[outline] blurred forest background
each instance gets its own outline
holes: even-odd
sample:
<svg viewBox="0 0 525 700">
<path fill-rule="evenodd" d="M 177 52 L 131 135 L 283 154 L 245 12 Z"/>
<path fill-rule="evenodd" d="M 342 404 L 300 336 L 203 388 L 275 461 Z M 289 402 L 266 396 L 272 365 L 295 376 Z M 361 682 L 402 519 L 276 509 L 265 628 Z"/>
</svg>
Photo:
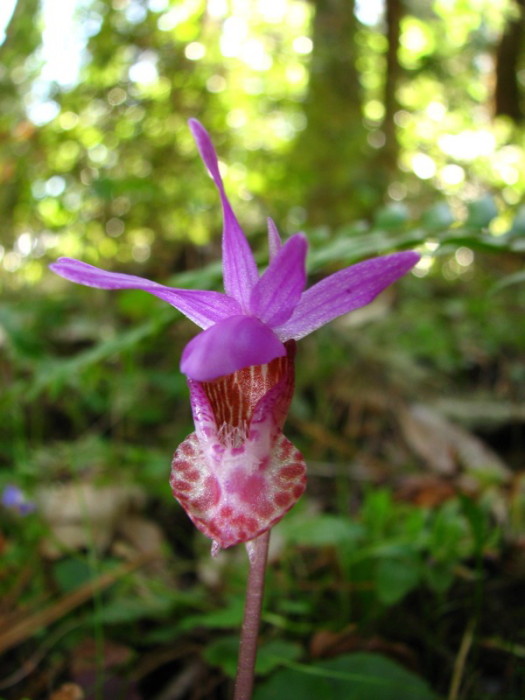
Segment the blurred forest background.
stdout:
<svg viewBox="0 0 525 700">
<path fill-rule="evenodd" d="M 266 216 L 272 216 L 285 236 L 304 229 L 310 242 L 310 282 L 357 260 L 397 250 L 417 249 L 423 256 L 415 271 L 365 309 L 341 319 L 299 343 L 296 394 L 285 432 L 304 453 L 311 473 L 307 495 L 274 531 L 255 697 L 370 699 L 524 700 L 525 694 L 525 433 L 525 270 L 525 3 L 521 0 L 3 0 L 0 9 L 0 491 L 0 699 L 122 698 L 163 700 L 229 697 L 247 566 L 241 547 L 209 559 L 209 544 L 192 526 L 169 492 L 170 455 L 192 428 L 185 380 L 177 368 L 182 348 L 197 329 L 170 307 L 142 292 L 103 292 L 73 285 L 49 273 L 47 264 L 62 255 L 180 287 L 220 288 L 220 206 L 187 127 L 187 118 L 196 117 L 209 129 L 221 158 L 228 194 L 262 266 L 266 261 Z"/>
</svg>

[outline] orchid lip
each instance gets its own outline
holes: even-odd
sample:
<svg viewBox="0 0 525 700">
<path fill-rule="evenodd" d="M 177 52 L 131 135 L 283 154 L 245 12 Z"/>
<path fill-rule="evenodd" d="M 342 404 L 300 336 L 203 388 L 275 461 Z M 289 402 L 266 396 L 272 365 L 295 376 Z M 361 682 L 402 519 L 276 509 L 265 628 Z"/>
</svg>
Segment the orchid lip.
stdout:
<svg viewBox="0 0 525 700">
<path fill-rule="evenodd" d="M 293 392 L 295 342 L 286 343 L 285 355 L 263 365 L 251 366 L 210 382 L 188 380 L 196 430 L 178 447 L 173 459 L 170 483 L 174 494 L 198 528 L 215 542 L 213 551 L 253 539 L 277 523 L 304 492 L 306 481 L 306 468 L 302 455 L 281 432 Z"/>
</svg>

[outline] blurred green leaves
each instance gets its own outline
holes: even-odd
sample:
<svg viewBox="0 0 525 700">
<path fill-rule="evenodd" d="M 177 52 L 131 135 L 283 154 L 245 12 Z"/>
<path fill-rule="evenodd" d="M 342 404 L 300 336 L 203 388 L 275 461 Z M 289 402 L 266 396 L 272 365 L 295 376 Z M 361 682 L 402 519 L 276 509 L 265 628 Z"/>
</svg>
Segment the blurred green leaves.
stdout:
<svg viewBox="0 0 525 700">
<path fill-rule="evenodd" d="M 383 605 L 388 606 L 398 603 L 409 593 L 422 585 L 440 595 L 450 587 L 462 562 L 470 558 L 475 559 L 498 545 L 499 534 L 496 529 L 488 527 L 487 515 L 482 506 L 467 498 L 449 500 L 437 508 L 428 509 L 395 502 L 390 491 L 385 488 L 366 492 L 358 518 L 352 519 L 340 515 L 291 513 L 280 525 L 279 530 L 289 545 L 307 549 L 313 547 L 333 549 L 350 583 L 355 586 L 355 596 L 359 598 L 360 585 L 368 583 L 373 596 Z"/>
<path fill-rule="evenodd" d="M 256 690 L 254 700 L 268 700 L 289 695 L 295 695 L 305 700 L 317 700 L 321 698 L 330 698 L 334 700 L 398 700 L 402 698 L 417 700 L 436 700 L 436 696 L 422 679 L 394 662 L 378 654 L 356 653 L 325 661 L 308 664 L 290 664 L 291 668 L 278 672 Z"/>
<path fill-rule="evenodd" d="M 256 674 L 262 676 L 267 675 L 275 669 L 291 661 L 297 660 L 301 655 L 301 649 L 299 645 L 292 642 L 276 639 L 259 645 L 256 663 Z M 223 637 L 213 642 L 204 650 L 203 655 L 206 661 L 212 665 L 220 667 L 227 676 L 235 677 L 237 666 L 237 660 L 239 645 L 239 637 Z"/>
</svg>

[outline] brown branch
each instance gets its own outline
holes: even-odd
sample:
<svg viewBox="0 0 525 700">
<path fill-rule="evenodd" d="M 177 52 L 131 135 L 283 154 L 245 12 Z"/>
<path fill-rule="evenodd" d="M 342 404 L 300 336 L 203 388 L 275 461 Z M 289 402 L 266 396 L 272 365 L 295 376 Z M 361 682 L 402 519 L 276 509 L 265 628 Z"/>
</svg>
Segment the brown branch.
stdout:
<svg viewBox="0 0 525 700">
<path fill-rule="evenodd" d="M 0 633 L 0 653 L 5 651 L 19 644 L 30 637 L 40 629 L 54 622 L 92 598 L 94 594 L 107 588 L 112 585 L 119 579 L 154 558 L 157 554 L 148 553 L 141 555 L 128 563 L 118 566 L 112 571 L 102 575 L 93 581 L 88 582 L 46 608 L 30 614 L 12 627 Z"/>
</svg>

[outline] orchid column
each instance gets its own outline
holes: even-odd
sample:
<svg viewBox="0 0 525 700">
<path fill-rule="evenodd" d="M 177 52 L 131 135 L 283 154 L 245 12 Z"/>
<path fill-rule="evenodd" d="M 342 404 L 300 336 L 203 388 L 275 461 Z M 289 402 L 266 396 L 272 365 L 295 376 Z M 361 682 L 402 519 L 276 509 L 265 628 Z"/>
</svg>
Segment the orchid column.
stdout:
<svg viewBox="0 0 525 700">
<path fill-rule="evenodd" d="M 273 220 L 268 225 L 270 264 L 260 275 L 252 253 L 225 193 L 215 150 L 205 129 L 194 119 L 189 124 L 202 158 L 218 190 L 222 206 L 224 223 L 222 240 L 224 292 L 170 288 L 137 276 L 106 271 L 77 260 L 61 257 L 50 269 L 71 281 L 103 289 L 141 289 L 170 303 L 203 329 L 184 347 L 180 367 L 188 380 L 195 430 L 177 449 L 173 458 L 170 482 L 173 493 L 199 530 L 212 540 L 212 553 L 242 542 L 247 543 L 251 567 L 236 694 L 237 700 L 251 696 L 264 570 L 270 528 L 279 521 L 305 491 L 306 471 L 303 457 L 282 432 L 293 391 L 296 341 L 337 317 L 370 303 L 380 292 L 411 269 L 420 258 L 416 253 L 407 251 L 371 259 L 336 272 L 305 291 L 307 241 L 303 233 L 296 233 L 283 244 Z"/>
</svg>

